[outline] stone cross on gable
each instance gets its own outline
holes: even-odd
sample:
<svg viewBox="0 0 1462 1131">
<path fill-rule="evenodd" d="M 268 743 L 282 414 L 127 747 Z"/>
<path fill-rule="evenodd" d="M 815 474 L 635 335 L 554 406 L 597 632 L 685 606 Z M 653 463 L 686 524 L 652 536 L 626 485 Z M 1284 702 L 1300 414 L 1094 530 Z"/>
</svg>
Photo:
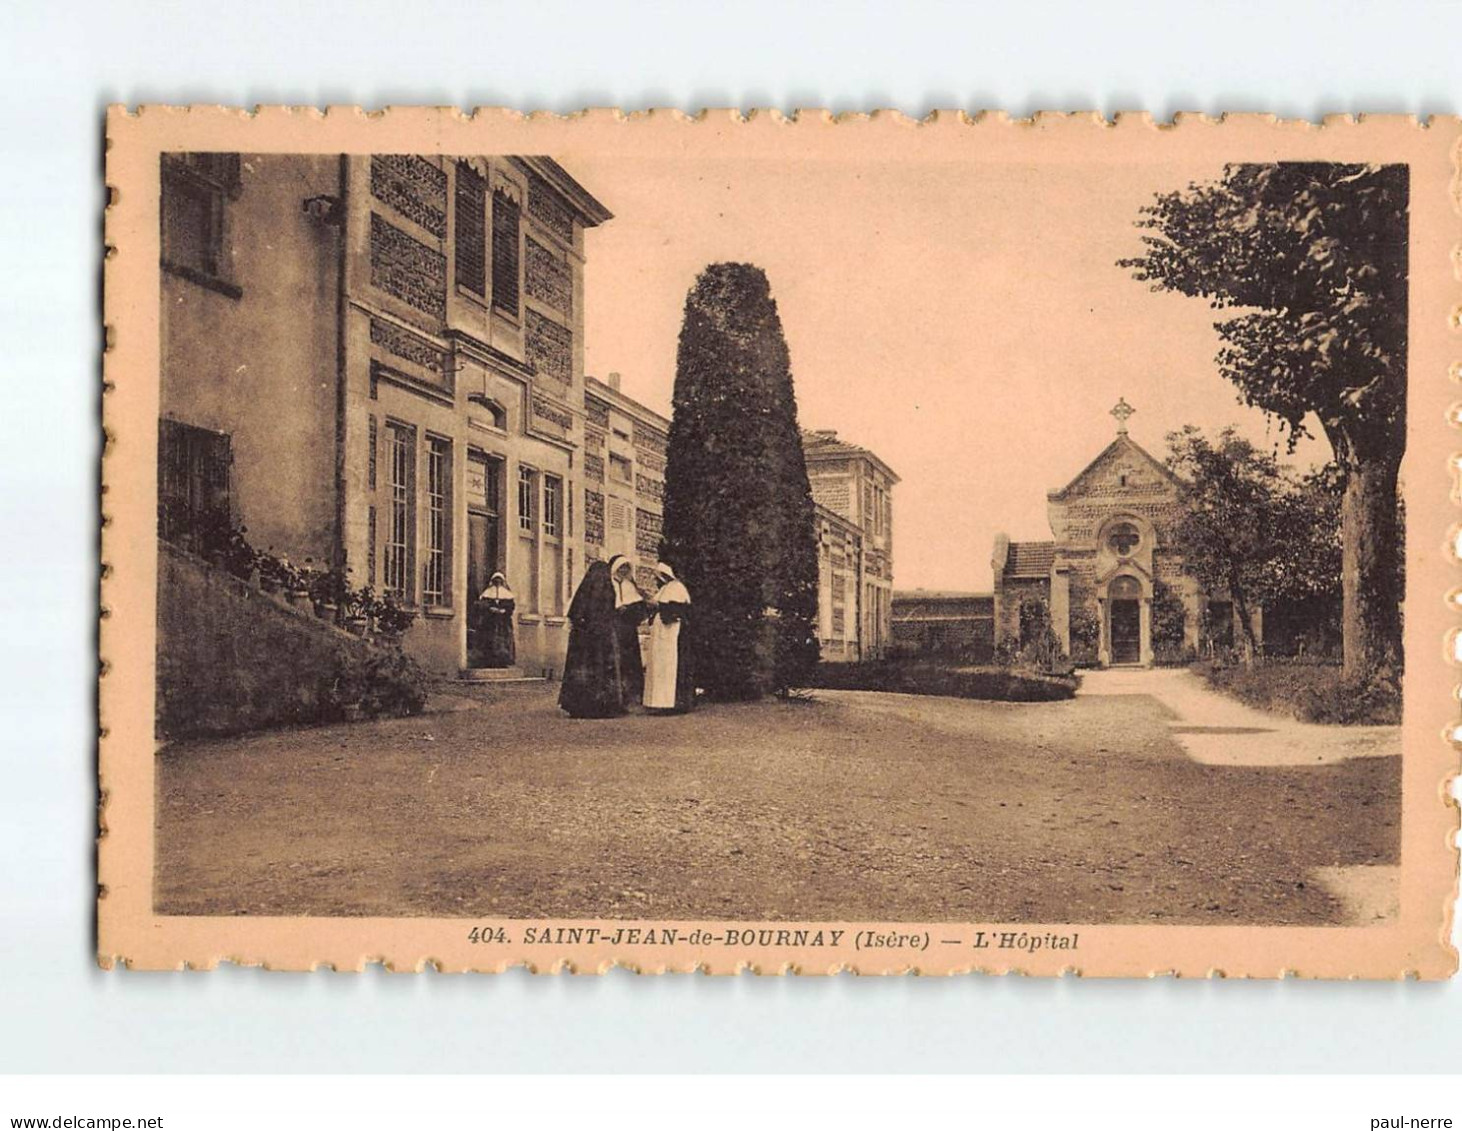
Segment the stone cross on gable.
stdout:
<svg viewBox="0 0 1462 1131">
<path fill-rule="evenodd" d="M 1137 411 L 1126 402 L 1124 398 L 1119 398 L 1117 405 L 1110 410 L 1110 414 L 1118 420 L 1118 433 L 1123 435 L 1127 434 L 1127 420 Z"/>
</svg>

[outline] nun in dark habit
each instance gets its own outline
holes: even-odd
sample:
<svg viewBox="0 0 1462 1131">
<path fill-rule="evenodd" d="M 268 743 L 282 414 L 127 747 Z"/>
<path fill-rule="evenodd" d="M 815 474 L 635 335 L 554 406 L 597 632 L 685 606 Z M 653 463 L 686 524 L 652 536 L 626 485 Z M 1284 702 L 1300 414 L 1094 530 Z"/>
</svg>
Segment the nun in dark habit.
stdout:
<svg viewBox="0 0 1462 1131">
<path fill-rule="evenodd" d="M 637 706 L 643 701 L 645 677 L 638 627 L 648 618 L 650 612 L 644 595 L 634 580 L 633 565 L 627 556 L 616 554 L 609 559 L 609 569 L 614 588 L 616 622 L 626 707 Z"/>
<path fill-rule="evenodd" d="M 601 561 L 590 564 L 569 606 L 570 632 L 559 706 L 571 716 L 578 718 L 606 718 L 624 714 L 624 693 L 615 611 L 615 595 L 608 565 Z"/>
<path fill-rule="evenodd" d="M 503 573 L 499 571 L 492 574 L 487 587 L 480 595 L 472 610 L 478 647 L 487 668 L 507 668 L 515 665 L 515 642 L 514 627 L 515 595 L 509 587 Z"/>
</svg>

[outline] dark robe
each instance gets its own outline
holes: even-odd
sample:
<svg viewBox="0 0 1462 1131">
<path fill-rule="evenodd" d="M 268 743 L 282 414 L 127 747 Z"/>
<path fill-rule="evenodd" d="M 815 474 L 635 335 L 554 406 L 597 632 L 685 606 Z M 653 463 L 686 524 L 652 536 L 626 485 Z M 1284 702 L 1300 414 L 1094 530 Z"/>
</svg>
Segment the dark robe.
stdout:
<svg viewBox="0 0 1462 1131">
<path fill-rule="evenodd" d="M 511 598 L 481 598 L 474 603 L 470 614 L 471 650 L 474 655 L 474 662 L 489 668 L 505 668 L 514 666 L 516 661 L 514 624 L 515 600 Z"/>
<path fill-rule="evenodd" d="M 569 609 L 570 632 L 559 704 L 570 716 L 582 718 L 603 718 L 624 714 L 625 706 L 613 590 L 606 562 L 595 562 L 590 565 L 575 594 Z"/>
<path fill-rule="evenodd" d="M 644 667 L 640 643 L 639 626 L 648 617 L 648 607 L 643 599 L 617 607 L 615 611 L 617 636 L 620 655 L 620 665 L 626 705 L 634 705 L 642 702 L 644 690 Z"/>
</svg>

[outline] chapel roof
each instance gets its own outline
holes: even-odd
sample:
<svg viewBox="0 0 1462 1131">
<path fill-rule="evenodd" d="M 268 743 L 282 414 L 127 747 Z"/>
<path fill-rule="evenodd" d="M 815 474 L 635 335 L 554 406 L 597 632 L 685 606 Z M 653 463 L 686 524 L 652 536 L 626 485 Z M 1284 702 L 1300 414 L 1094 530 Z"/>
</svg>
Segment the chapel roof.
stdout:
<svg viewBox="0 0 1462 1131">
<path fill-rule="evenodd" d="M 1063 500 L 1076 493 L 1078 489 L 1099 467 L 1125 452 L 1130 452 L 1148 463 L 1165 479 L 1177 486 L 1181 486 L 1182 481 L 1161 461 L 1155 457 L 1123 431 L 1091 461 L 1063 488 L 1048 492 L 1048 500 Z"/>
<path fill-rule="evenodd" d="M 1041 541 L 1039 542 L 1010 542 L 1003 572 L 1005 577 L 1018 578 L 1043 578 L 1049 575 L 1055 559 L 1055 541 Z"/>
</svg>

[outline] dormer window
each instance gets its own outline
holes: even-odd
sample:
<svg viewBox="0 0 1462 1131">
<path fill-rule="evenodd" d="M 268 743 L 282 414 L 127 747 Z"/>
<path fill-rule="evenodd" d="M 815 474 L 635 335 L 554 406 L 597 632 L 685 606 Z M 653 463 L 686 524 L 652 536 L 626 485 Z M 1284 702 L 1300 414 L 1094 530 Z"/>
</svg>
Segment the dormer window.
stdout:
<svg viewBox="0 0 1462 1131">
<path fill-rule="evenodd" d="M 1141 538 L 1137 528 L 1131 523 L 1123 522 L 1115 525 L 1108 534 L 1107 543 L 1110 549 L 1119 556 L 1124 557 L 1130 556 L 1140 543 Z"/>
</svg>

